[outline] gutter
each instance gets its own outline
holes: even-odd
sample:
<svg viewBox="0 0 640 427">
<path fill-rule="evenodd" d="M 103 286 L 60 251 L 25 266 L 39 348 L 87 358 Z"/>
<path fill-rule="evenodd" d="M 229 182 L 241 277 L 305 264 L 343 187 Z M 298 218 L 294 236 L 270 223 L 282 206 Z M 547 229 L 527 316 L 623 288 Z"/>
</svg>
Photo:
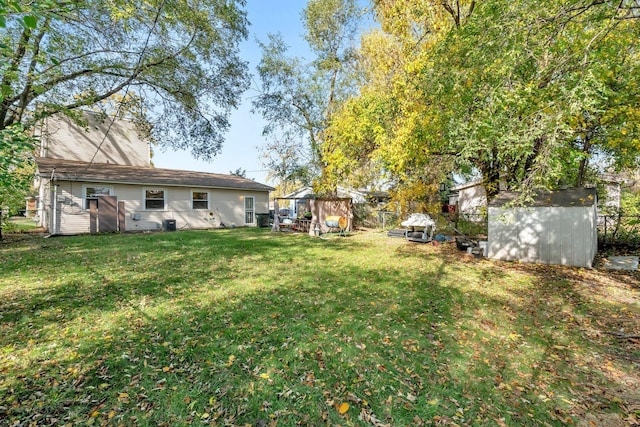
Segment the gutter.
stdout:
<svg viewBox="0 0 640 427">
<path fill-rule="evenodd" d="M 253 188 L 231 187 L 212 186 L 196 184 L 181 184 L 160 182 L 126 181 L 100 178 L 84 177 L 70 177 L 60 176 L 59 180 L 79 182 L 93 182 L 100 183 L 119 184 L 132 185 L 155 186 L 181 187 L 186 188 L 204 188 L 226 190 L 272 192 L 276 188 L 265 186 L 268 188 Z"/>
</svg>

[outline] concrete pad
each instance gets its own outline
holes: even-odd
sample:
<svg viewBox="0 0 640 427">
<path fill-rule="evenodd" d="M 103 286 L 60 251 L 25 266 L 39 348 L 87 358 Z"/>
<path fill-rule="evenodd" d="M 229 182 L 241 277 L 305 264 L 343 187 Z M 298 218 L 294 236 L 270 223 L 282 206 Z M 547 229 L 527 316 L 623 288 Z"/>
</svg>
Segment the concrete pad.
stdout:
<svg viewBox="0 0 640 427">
<path fill-rule="evenodd" d="M 604 269 L 625 270 L 638 270 L 639 260 L 639 256 L 612 256 L 604 259 Z"/>
</svg>

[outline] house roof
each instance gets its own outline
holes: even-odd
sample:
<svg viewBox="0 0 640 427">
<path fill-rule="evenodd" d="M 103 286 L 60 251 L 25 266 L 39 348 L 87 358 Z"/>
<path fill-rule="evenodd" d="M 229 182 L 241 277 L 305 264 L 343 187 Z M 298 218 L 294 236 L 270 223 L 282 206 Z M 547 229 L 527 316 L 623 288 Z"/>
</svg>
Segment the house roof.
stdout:
<svg viewBox="0 0 640 427">
<path fill-rule="evenodd" d="M 525 203 L 526 207 L 583 207 L 593 206 L 596 202 L 596 188 L 574 188 L 552 191 L 535 195 L 532 203 Z M 508 203 L 516 201 L 521 194 L 516 192 L 508 192 L 504 191 L 499 193 L 489 204 L 490 207 L 500 207 L 504 206 Z"/>
<path fill-rule="evenodd" d="M 36 157 L 39 177 L 49 178 L 53 175 L 58 180 L 130 184 L 217 188 L 260 191 L 273 191 L 274 188 L 239 176 L 180 170 L 109 164 L 92 163 Z"/>
<path fill-rule="evenodd" d="M 477 179 L 475 180 L 469 181 L 464 183 L 458 184 L 450 188 L 450 191 L 458 191 L 469 188 L 483 185 L 483 180 L 481 179 Z"/>
</svg>

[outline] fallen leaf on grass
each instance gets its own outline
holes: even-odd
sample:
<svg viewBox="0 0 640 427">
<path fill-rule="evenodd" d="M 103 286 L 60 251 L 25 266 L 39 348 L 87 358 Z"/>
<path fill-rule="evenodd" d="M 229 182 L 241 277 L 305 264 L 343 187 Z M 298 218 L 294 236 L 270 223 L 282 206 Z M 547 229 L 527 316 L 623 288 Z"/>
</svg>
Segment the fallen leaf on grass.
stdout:
<svg viewBox="0 0 640 427">
<path fill-rule="evenodd" d="M 348 403 L 344 402 L 345 403 L 341 403 L 338 407 L 338 411 L 340 414 L 344 414 L 349 410 L 350 406 Z"/>
<path fill-rule="evenodd" d="M 226 366 L 229 367 L 233 364 L 236 358 L 234 355 L 230 355 L 227 362 Z"/>
</svg>

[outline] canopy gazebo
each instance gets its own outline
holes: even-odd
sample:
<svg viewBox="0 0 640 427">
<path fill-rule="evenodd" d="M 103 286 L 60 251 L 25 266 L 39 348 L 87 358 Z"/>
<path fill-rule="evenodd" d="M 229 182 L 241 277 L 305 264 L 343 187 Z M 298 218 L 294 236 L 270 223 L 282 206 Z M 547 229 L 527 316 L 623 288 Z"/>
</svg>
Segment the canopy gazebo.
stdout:
<svg viewBox="0 0 640 427">
<path fill-rule="evenodd" d="M 272 231 L 292 231 L 305 232 L 312 236 L 316 236 L 333 231 L 333 221 L 328 221 L 328 217 L 341 217 L 341 231 L 351 231 L 353 218 L 352 199 L 350 198 L 317 197 L 312 195 L 308 195 L 304 197 L 280 197 L 274 199 L 274 218 Z M 292 200 L 296 209 L 290 209 Z M 282 208 L 285 204 L 288 208 Z"/>
</svg>

